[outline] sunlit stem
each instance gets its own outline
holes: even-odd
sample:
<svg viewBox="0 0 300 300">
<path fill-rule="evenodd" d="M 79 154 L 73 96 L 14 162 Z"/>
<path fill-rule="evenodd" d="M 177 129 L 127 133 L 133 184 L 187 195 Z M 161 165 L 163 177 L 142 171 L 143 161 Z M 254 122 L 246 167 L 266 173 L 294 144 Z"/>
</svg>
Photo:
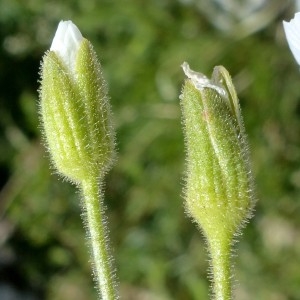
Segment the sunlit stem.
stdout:
<svg viewBox="0 0 300 300">
<path fill-rule="evenodd" d="M 209 246 L 211 261 L 211 265 L 213 277 L 213 292 L 214 300 L 232 300 L 231 265 L 231 239 L 224 237 L 217 237 L 209 240 Z"/>
<path fill-rule="evenodd" d="M 82 188 L 84 199 L 83 198 L 86 217 L 86 224 L 91 242 L 95 276 L 101 293 L 101 299 L 106 300 L 113 300 L 118 299 L 115 287 L 116 286 L 114 280 L 108 246 L 103 209 L 101 198 L 100 186 L 97 180 L 91 179 L 92 180 L 82 182 Z"/>
</svg>

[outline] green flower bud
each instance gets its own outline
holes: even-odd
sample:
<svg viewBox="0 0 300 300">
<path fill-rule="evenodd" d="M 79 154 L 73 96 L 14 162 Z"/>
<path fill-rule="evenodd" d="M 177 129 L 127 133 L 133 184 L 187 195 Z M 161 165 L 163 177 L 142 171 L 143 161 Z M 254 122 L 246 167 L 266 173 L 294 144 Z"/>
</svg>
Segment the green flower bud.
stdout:
<svg viewBox="0 0 300 300">
<path fill-rule="evenodd" d="M 114 157 L 114 135 L 111 124 L 110 107 L 108 102 L 106 84 L 102 76 L 100 64 L 90 42 L 83 38 L 77 27 L 70 21 L 60 23 L 50 49 L 44 57 L 41 69 L 40 108 L 46 143 L 54 164 L 58 171 L 73 182 L 81 182 L 90 176 L 102 176 L 110 167 Z"/>
<path fill-rule="evenodd" d="M 249 156 L 248 145 L 238 100 L 236 93 L 229 74 L 225 68 L 221 66 L 215 68 L 211 79 L 190 69 L 187 63 L 183 63 L 183 70 L 188 78 L 184 85 L 181 97 L 181 101 L 187 158 L 186 184 L 185 189 L 186 209 L 189 214 L 202 230 L 207 240 L 212 260 L 212 270 L 214 274 L 215 290 L 215 299 L 230 299 L 230 251 L 234 236 L 250 216 L 254 205 L 253 182 L 249 162 Z"/>
<path fill-rule="evenodd" d="M 191 71 L 186 63 L 182 67 L 189 78 L 186 82 L 182 92 L 181 101 L 183 112 L 183 119 L 185 127 L 185 138 L 187 154 L 187 162 L 188 166 L 185 193 L 187 210 L 201 227 L 206 235 L 216 235 L 225 231 L 229 234 L 233 235 L 247 218 L 253 207 L 253 182 L 249 165 L 248 146 L 237 96 L 229 75 L 225 68 L 221 66 L 215 68 L 211 80 L 199 73 Z"/>
</svg>

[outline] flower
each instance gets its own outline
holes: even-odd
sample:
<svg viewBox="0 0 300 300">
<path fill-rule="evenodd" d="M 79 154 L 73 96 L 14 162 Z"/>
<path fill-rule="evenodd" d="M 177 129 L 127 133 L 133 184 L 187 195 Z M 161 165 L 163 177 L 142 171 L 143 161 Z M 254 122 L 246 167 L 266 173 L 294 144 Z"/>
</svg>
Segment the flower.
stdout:
<svg viewBox="0 0 300 300">
<path fill-rule="evenodd" d="M 300 65 L 300 12 L 298 12 L 290 22 L 283 21 L 283 25 L 287 41 L 294 57 L 298 64 Z"/>
<path fill-rule="evenodd" d="M 45 55 L 41 67 L 40 108 L 41 119 L 43 126 L 45 140 L 54 165 L 59 173 L 73 182 L 79 183 L 92 174 L 102 177 L 112 164 L 114 155 L 114 134 L 111 124 L 111 116 L 110 105 L 108 101 L 106 84 L 103 78 L 101 66 L 91 43 L 83 37 L 78 28 L 70 21 L 60 21 L 50 49 Z"/>
<path fill-rule="evenodd" d="M 230 76 L 227 70 L 221 66 L 215 67 L 211 79 L 200 73 L 191 70 L 186 62 L 182 66 L 187 78 L 183 87 L 181 99 L 187 159 L 186 185 L 185 189 L 186 207 L 188 213 L 202 229 L 208 240 L 224 234 L 228 237 L 235 236 L 251 215 L 255 201 L 253 191 L 253 181 L 249 161 L 248 143 L 243 122 L 238 98 Z"/>
</svg>

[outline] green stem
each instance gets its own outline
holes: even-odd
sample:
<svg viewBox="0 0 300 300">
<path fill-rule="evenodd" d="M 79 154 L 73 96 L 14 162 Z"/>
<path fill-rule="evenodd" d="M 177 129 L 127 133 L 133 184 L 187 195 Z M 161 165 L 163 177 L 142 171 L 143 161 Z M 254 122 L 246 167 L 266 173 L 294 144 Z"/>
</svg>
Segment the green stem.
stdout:
<svg viewBox="0 0 300 300">
<path fill-rule="evenodd" d="M 84 204 L 86 219 L 86 224 L 89 235 L 91 241 L 94 264 L 94 271 L 99 287 L 102 299 L 105 300 L 113 300 L 118 299 L 115 287 L 115 283 L 113 277 L 112 267 L 110 261 L 108 242 L 106 234 L 105 222 L 101 197 L 102 195 L 100 190 L 100 186 L 97 180 L 91 179 L 91 180 L 82 182 L 82 188 L 84 199 Z"/>
<path fill-rule="evenodd" d="M 232 300 L 231 265 L 231 239 L 227 238 L 216 238 L 209 241 L 209 247 L 211 258 L 211 262 L 213 277 L 213 292 L 215 300 Z"/>
</svg>

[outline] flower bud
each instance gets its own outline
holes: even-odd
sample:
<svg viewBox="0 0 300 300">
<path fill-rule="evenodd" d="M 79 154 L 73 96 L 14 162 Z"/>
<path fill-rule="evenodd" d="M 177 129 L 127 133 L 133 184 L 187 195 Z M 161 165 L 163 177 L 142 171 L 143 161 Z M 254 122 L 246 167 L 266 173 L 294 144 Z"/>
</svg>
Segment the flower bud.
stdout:
<svg viewBox="0 0 300 300">
<path fill-rule="evenodd" d="M 251 173 L 249 165 L 249 156 L 245 132 L 239 105 L 235 90 L 230 77 L 225 68 L 221 66 L 215 68 L 211 79 L 190 69 L 187 63 L 183 63 L 183 70 L 188 78 L 184 85 L 181 97 L 187 159 L 187 165 L 185 195 L 187 211 L 202 229 L 209 242 L 213 239 L 223 239 L 224 235 L 230 240 L 249 216 L 254 204 L 253 195 L 253 186 Z"/>
<path fill-rule="evenodd" d="M 106 84 L 102 76 L 101 67 L 91 44 L 88 40 L 84 39 L 76 26 L 70 21 L 62 21 L 59 25 L 50 49 L 45 55 L 41 66 L 40 111 L 46 143 L 53 162 L 58 171 L 72 181 L 77 183 L 81 182 L 90 176 L 102 176 L 110 166 L 114 157 L 114 135 L 111 124 L 111 117 L 110 106 L 108 102 Z"/>
</svg>

